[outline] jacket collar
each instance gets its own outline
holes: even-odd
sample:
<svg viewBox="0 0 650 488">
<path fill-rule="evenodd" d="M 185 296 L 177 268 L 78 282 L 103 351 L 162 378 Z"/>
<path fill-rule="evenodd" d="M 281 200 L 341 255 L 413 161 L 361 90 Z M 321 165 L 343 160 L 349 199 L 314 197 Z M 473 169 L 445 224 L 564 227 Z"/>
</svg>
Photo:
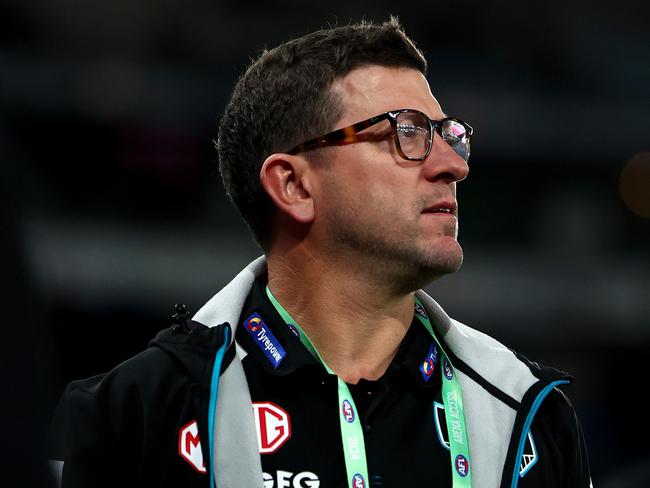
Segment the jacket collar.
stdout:
<svg viewBox="0 0 650 488">
<path fill-rule="evenodd" d="M 236 338 L 237 344 L 269 374 L 282 376 L 290 374 L 304 368 L 310 368 L 325 374 L 325 370 L 321 365 L 302 344 L 298 336 L 298 331 L 289 327 L 282 318 L 267 296 L 265 289 L 267 278 L 263 275 L 256 278 L 244 304 L 237 329 Z M 386 373 L 382 379 L 387 382 L 397 374 L 407 373 L 421 387 L 440 387 L 440 377 L 431 371 L 426 376 L 421 367 L 428 357 L 430 349 L 434 343 L 430 335 L 415 316 L 411 325 Z M 265 350 L 255 338 L 260 331 L 250 331 L 246 325 L 253 316 L 255 320 L 260 320 L 264 330 L 269 332 L 272 340 L 282 350 L 282 358 L 279 364 L 265 355 Z"/>
<path fill-rule="evenodd" d="M 527 365 L 517 359 L 512 351 L 492 338 L 457 321 L 450 318 L 438 303 L 422 290 L 417 290 L 416 295 L 425 307 L 431 319 L 432 324 L 438 336 L 447 346 L 450 354 L 457 357 L 489 383 L 494 385 L 516 401 L 520 401 L 524 394 L 537 379 Z M 232 327 L 231 344 L 234 339 L 245 302 L 256 279 L 266 273 L 266 257 L 261 256 L 249 264 L 227 285 L 221 290 L 196 313 L 192 319 L 211 328 L 227 322 Z M 241 359 L 248 354 L 239 346 L 236 351 Z"/>
</svg>

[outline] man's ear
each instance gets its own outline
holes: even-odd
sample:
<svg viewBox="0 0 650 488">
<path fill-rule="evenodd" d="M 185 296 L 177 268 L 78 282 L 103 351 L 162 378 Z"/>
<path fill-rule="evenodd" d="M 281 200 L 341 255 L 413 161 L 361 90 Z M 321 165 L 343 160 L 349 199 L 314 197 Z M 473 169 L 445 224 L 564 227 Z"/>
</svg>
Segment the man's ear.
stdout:
<svg viewBox="0 0 650 488">
<path fill-rule="evenodd" d="M 303 157 L 279 153 L 271 154 L 264 162 L 260 172 L 260 179 L 262 186 L 279 210 L 300 223 L 311 223 L 314 218 L 314 204 L 311 193 L 310 174 L 308 162 Z"/>
</svg>

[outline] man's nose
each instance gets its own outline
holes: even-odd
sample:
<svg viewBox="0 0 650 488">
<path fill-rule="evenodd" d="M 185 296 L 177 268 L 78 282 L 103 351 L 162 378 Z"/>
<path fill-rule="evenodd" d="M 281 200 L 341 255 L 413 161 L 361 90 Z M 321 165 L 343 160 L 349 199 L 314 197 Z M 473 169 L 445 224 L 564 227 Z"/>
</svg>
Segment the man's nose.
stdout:
<svg viewBox="0 0 650 488">
<path fill-rule="evenodd" d="M 438 133 L 435 133 L 433 138 L 431 151 L 423 165 L 423 172 L 426 179 L 430 181 L 436 181 L 441 180 L 449 183 L 461 181 L 466 178 L 469 172 L 469 168 L 467 162 L 450 147 Z"/>
</svg>

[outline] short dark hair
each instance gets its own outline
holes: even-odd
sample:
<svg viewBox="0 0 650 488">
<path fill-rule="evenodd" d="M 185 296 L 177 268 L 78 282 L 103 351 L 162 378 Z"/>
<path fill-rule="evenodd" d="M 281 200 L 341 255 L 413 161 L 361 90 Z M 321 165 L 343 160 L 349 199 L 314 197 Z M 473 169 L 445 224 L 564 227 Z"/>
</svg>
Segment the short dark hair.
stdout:
<svg viewBox="0 0 650 488">
<path fill-rule="evenodd" d="M 276 152 L 285 152 L 301 142 L 331 130 L 344 112 L 340 101 L 330 89 L 333 80 L 343 77 L 356 68 L 371 65 L 412 68 L 426 74 L 426 61 L 422 53 L 404 32 L 397 18 L 393 17 L 381 24 L 366 22 L 320 30 L 284 43 L 273 49 L 264 51 L 247 69 L 237 82 L 220 123 L 217 145 L 220 171 L 226 191 L 250 228 L 256 241 L 265 249 L 272 236 L 271 221 L 275 206 L 260 184 L 259 175 L 264 159 Z"/>
</svg>

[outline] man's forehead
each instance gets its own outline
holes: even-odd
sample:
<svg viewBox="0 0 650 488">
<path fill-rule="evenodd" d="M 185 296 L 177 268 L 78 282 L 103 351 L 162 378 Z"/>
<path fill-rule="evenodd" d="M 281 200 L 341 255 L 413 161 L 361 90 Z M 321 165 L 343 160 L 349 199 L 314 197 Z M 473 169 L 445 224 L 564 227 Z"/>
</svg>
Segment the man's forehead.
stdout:
<svg viewBox="0 0 650 488">
<path fill-rule="evenodd" d="M 409 68 L 397 68 L 372 65 L 355 69 L 345 76 L 334 81 L 332 88 L 340 97 L 344 110 L 342 121 L 353 123 L 362 118 L 367 118 L 391 110 L 406 108 L 414 108 L 424 112 L 434 119 L 440 118 L 444 115 L 438 102 L 432 94 L 427 80 L 419 71 Z"/>
</svg>

